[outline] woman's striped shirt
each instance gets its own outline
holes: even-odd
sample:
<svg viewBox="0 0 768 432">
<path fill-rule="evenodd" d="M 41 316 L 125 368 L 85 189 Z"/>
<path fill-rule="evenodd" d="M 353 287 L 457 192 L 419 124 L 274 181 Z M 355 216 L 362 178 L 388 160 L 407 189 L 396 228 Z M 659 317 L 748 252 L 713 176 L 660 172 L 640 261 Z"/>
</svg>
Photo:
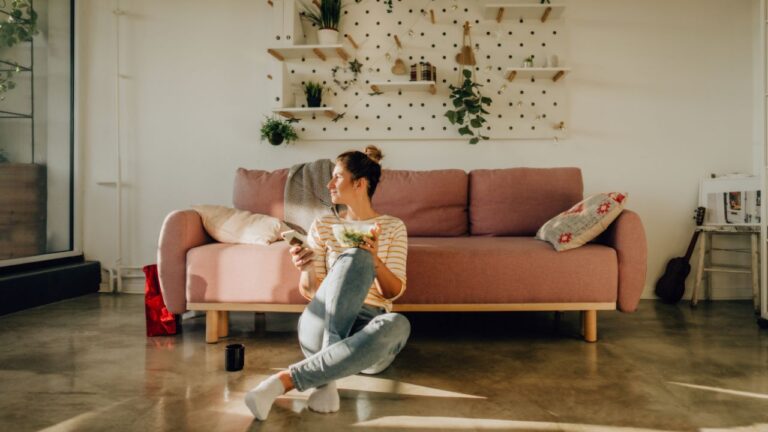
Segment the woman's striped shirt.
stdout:
<svg viewBox="0 0 768 432">
<path fill-rule="evenodd" d="M 388 312 L 392 310 L 392 302 L 404 293 L 406 285 L 407 234 L 405 224 L 398 218 L 386 215 L 381 215 L 374 218 L 359 222 L 374 223 L 378 222 L 381 226 L 381 231 L 378 242 L 378 256 L 390 271 L 402 281 L 402 289 L 398 295 L 390 299 L 384 298 L 377 285 L 377 281 L 374 281 L 364 302 L 373 306 L 385 308 Z M 332 225 L 346 222 L 333 215 L 316 218 L 311 227 L 308 236 L 308 245 L 314 252 L 313 262 L 317 278 L 319 282 L 323 280 L 340 255 L 346 248 L 341 246 L 333 234 Z M 310 300 L 314 293 L 309 293 L 302 290 L 302 295 Z"/>
</svg>

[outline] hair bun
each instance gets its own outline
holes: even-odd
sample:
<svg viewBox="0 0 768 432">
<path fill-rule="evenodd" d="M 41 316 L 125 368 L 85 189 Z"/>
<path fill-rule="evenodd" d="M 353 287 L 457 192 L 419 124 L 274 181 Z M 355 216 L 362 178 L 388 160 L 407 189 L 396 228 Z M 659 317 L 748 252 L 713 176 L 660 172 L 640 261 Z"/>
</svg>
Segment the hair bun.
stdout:
<svg viewBox="0 0 768 432">
<path fill-rule="evenodd" d="M 371 159 L 375 162 L 378 163 L 382 160 L 384 156 L 379 148 L 375 146 L 371 145 L 370 145 L 365 148 L 364 153 Z"/>
</svg>

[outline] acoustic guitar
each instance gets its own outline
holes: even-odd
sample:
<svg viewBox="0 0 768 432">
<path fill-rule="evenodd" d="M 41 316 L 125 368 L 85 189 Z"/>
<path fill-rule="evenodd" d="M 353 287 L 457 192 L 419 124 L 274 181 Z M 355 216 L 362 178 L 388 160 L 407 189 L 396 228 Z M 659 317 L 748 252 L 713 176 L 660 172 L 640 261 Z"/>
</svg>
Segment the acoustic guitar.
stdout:
<svg viewBox="0 0 768 432">
<path fill-rule="evenodd" d="M 697 241 L 700 231 L 694 232 L 684 256 L 671 259 L 667 264 L 665 272 L 657 282 L 655 288 L 655 293 L 659 298 L 668 303 L 677 303 L 682 297 L 685 290 L 685 281 L 690 272 L 691 268 L 689 261 Z M 701 226 L 703 222 L 706 209 L 703 207 L 697 207 L 694 218 L 697 226 Z"/>
</svg>

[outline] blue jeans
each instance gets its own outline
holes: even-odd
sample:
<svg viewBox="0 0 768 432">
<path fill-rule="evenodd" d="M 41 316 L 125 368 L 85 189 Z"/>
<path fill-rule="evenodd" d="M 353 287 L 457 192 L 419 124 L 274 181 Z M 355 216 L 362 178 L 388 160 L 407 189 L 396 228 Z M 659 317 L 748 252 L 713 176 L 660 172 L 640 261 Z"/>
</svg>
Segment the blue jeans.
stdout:
<svg viewBox="0 0 768 432">
<path fill-rule="evenodd" d="M 355 247 L 341 254 L 299 319 L 298 333 L 301 349 L 307 358 L 289 367 L 294 386 L 300 391 L 324 385 L 331 381 L 358 373 L 387 358 L 393 359 L 405 345 L 410 333 L 410 323 L 402 314 L 386 313 L 385 309 L 363 304 L 375 277 L 373 258 L 370 252 Z"/>
</svg>

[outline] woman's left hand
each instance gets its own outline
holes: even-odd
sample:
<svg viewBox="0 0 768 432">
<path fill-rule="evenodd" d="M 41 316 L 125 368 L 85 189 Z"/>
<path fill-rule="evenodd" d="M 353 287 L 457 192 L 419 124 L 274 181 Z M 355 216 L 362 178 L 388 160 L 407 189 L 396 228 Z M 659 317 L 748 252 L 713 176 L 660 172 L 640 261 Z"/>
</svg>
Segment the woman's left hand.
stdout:
<svg viewBox="0 0 768 432">
<path fill-rule="evenodd" d="M 359 247 L 362 249 L 367 250 L 373 255 L 374 259 L 378 257 L 378 242 L 379 236 L 381 232 L 381 225 L 377 222 L 374 227 L 370 230 L 371 237 L 364 237 L 364 241 Z"/>
</svg>

